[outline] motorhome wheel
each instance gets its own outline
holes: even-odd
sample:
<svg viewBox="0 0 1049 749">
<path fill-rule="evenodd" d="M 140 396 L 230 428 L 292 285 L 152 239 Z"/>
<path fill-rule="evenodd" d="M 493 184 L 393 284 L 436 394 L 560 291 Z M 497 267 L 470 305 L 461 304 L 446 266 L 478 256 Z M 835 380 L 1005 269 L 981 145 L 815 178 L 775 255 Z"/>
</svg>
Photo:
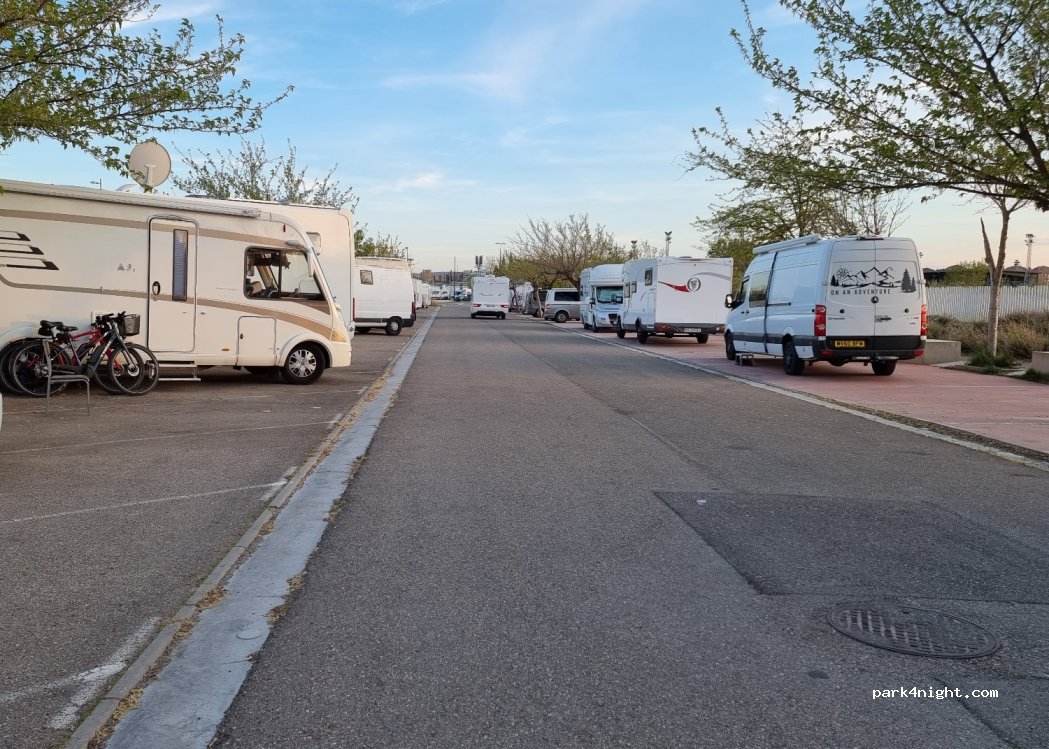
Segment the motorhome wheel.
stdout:
<svg viewBox="0 0 1049 749">
<path fill-rule="evenodd" d="M 309 384 L 317 380 L 323 373 L 325 366 L 325 362 L 323 354 L 315 344 L 309 343 L 302 343 L 295 346 L 289 354 L 287 359 L 281 370 L 281 374 L 284 380 L 291 384 L 302 385 Z"/>
</svg>

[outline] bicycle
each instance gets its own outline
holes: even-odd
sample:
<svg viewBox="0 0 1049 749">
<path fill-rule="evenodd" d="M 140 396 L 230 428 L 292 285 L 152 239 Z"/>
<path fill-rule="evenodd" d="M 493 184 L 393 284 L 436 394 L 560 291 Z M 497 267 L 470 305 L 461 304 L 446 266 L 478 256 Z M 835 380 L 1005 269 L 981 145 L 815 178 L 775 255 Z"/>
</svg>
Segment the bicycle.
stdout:
<svg viewBox="0 0 1049 749">
<path fill-rule="evenodd" d="M 106 392 L 113 394 L 143 395 L 155 388 L 159 380 L 159 367 L 155 355 L 145 346 L 124 341 L 123 336 L 137 334 L 138 315 L 130 316 L 123 313 L 97 316 L 90 329 L 76 335 L 71 334 L 77 328 L 42 319 L 38 333 L 41 338 L 29 339 L 8 355 L 8 379 L 24 394 L 42 398 L 47 392 L 49 372 L 82 374 L 89 377 Z M 54 383 L 51 388 L 51 393 L 58 392 L 65 387 L 65 383 Z M 77 343 L 82 337 L 88 340 Z"/>
</svg>

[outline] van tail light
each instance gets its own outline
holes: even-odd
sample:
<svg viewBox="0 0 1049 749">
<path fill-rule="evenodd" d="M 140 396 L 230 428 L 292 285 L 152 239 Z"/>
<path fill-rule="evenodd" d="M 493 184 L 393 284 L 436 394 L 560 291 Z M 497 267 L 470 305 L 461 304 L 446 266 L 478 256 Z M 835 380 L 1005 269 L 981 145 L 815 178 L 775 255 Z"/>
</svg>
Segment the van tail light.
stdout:
<svg viewBox="0 0 1049 749">
<path fill-rule="evenodd" d="M 414 301 L 412 303 L 411 309 L 411 313 L 413 317 L 416 315 L 416 305 Z"/>
<path fill-rule="evenodd" d="M 510 305 L 506 304 L 501 304 L 500 307 L 504 309 L 508 309 Z"/>
<path fill-rule="evenodd" d="M 815 305 L 814 328 L 814 335 L 818 337 L 825 337 L 827 330 L 827 311 L 825 305 Z"/>
<path fill-rule="evenodd" d="M 481 306 L 481 304 L 479 303 L 475 303 L 471 306 L 474 308 L 480 308 Z"/>
<path fill-rule="evenodd" d="M 927 335 L 928 325 L 928 320 L 927 305 L 923 304 L 921 309 L 920 324 L 920 334 L 923 338 Z"/>
</svg>

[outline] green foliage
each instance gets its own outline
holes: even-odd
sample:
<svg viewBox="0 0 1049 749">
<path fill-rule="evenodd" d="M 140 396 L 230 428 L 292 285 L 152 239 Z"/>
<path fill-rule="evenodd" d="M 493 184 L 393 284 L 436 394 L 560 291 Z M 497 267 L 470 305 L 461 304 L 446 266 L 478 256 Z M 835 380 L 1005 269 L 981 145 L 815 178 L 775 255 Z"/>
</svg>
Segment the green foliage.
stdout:
<svg viewBox="0 0 1049 749">
<path fill-rule="evenodd" d="M 1003 316 L 1000 322 L 999 351 L 1001 356 L 1014 360 L 1030 360 L 1033 351 L 1049 350 L 1049 312 L 1036 313 L 1019 313 Z M 932 339 L 955 340 L 960 341 L 963 354 L 974 355 L 987 351 L 987 323 L 983 321 L 973 322 L 963 322 L 947 316 L 932 316 L 929 321 L 928 337 Z"/>
<path fill-rule="evenodd" d="M 1037 371 L 1032 368 L 1029 368 L 1018 378 L 1033 382 L 1042 383 L 1049 383 L 1049 373 Z"/>
<path fill-rule="evenodd" d="M 298 167 L 296 148 L 288 141 L 288 154 L 271 157 L 267 154 L 264 140 L 256 144 L 242 138 L 239 154 L 230 149 L 212 154 L 199 151 L 197 158 L 179 152 L 188 169 L 187 176 L 173 176 L 173 183 L 179 189 L 190 194 L 200 194 L 222 199 L 235 198 L 269 201 L 282 201 L 295 204 L 356 208 L 358 198 L 353 195 L 352 187 L 343 188 L 333 177 L 337 164 L 328 171 L 324 178 L 317 180 L 307 178 L 308 166 Z"/>
<path fill-rule="evenodd" d="M 974 352 L 970 357 L 968 362 L 971 366 L 980 367 L 989 373 L 998 373 L 1002 370 L 1011 368 L 1015 366 L 1016 361 L 1011 355 L 1002 353 L 993 354 L 985 349 L 981 349 Z"/>
<path fill-rule="evenodd" d="M 945 269 L 945 279 L 938 285 L 949 286 L 984 286 L 989 272 L 985 262 L 974 260 L 960 262 Z"/>
<path fill-rule="evenodd" d="M 399 238 L 389 235 L 368 236 L 366 225 L 355 228 L 354 237 L 355 255 L 361 257 L 375 257 L 408 258 L 408 247 L 401 244 Z"/>
<path fill-rule="evenodd" d="M 132 144 L 158 132 L 183 131 L 242 133 L 258 128 L 263 111 L 288 93 L 288 89 L 271 102 L 256 102 L 247 95 L 250 84 L 247 80 L 225 84 L 236 73 L 245 41 L 240 34 L 227 39 L 219 18 L 217 46 L 197 53 L 193 48 L 195 29 L 188 20 L 183 20 L 172 42 L 166 45 L 156 30 L 143 35 L 123 33 L 125 23 L 150 19 L 158 6 L 147 0 L 7 0 L 0 5 L 0 150 L 22 140 L 49 138 L 89 153 L 110 168 L 128 174 L 119 144 Z"/>
<path fill-rule="evenodd" d="M 747 33 L 732 32 L 752 68 L 778 88 L 792 96 L 801 113 L 818 115 L 841 183 L 875 189 L 925 188 L 955 190 L 983 196 L 993 187 L 998 195 L 1033 201 L 1043 210 L 1049 208 L 1049 167 L 1043 155 L 1049 138 L 1049 84 L 1043 62 L 1049 58 L 1049 4 L 1027 0 L 886 0 L 868 3 L 862 13 L 851 12 L 849 3 L 781 0 L 780 4 L 817 34 L 810 81 L 803 80 L 797 66 L 785 64 L 767 53 L 764 30 L 754 27 L 747 5 Z"/>
</svg>

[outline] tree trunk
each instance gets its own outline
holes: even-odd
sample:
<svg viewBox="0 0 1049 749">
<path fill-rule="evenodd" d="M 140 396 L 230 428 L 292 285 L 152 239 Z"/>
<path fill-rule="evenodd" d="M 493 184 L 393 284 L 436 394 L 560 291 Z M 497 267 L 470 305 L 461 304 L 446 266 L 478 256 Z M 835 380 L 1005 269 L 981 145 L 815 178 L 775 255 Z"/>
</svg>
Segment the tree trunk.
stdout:
<svg viewBox="0 0 1049 749">
<path fill-rule="evenodd" d="M 997 258 L 993 254 L 984 223 L 981 217 L 981 225 L 985 254 L 985 258 L 990 274 L 991 286 L 989 296 L 986 345 L 988 353 L 992 356 L 997 355 L 1000 298 L 1001 294 L 1001 285 L 1006 259 L 1006 245 L 1011 211 L 1006 208 L 1004 204 L 1000 204 L 1002 219 Z"/>
</svg>

